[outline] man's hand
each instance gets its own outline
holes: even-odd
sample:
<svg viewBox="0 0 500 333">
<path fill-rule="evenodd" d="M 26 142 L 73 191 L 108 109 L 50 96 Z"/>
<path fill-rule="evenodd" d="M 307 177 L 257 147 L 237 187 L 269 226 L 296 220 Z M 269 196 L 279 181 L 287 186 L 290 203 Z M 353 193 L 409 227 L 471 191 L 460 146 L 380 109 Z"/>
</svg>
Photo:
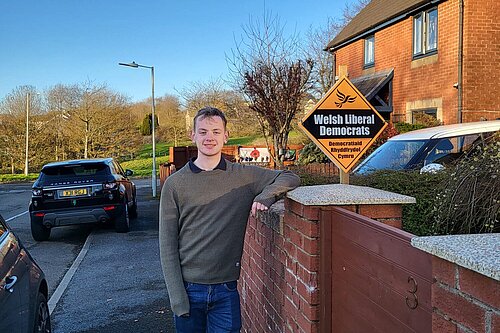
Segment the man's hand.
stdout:
<svg viewBox="0 0 500 333">
<path fill-rule="evenodd" d="M 257 213 L 257 211 L 263 211 L 268 210 L 268 207 L 264 205 L 261 203 L 257 202 L 253 202 L 251 210 L 251 215 L 255 217 Z"/>
</svg>

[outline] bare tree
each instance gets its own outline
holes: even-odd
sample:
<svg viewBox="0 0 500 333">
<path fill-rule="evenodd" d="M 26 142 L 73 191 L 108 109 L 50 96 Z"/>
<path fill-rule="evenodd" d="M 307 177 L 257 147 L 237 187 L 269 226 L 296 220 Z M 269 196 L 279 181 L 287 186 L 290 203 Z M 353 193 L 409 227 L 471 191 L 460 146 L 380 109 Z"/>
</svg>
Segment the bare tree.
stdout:
<svg viewBox="0 0 500 333">
<path fill-rule="evenodd" d="M 16 88 L 0 102 L 0 168 L 5 170 L 8 166 L 12 174 L 23 170 L 25 157 L 26 117 L 27 101 L 29 105 L 29 163 L 31 170 L 38 170 L 44 163 L 63 159 L 114 156 L 130 156 L 139 148 L 140 136 L 128 102 L 124 96 L 108 89 L 105 85 L 96 85 L 88 82 L 80 85 L 57 85 L 51 88 L 43 95 L 37 94 L 34 87 L 26 86 Z"/>
<path fill-rule="evenodd" d="M 36 116 L 43 113 L 41 99 L 34 86 L 19 86 L 12 90 L 0 103 L 0 114 L 3 114 L 0 135 L 0 145 L 1 154 L 6 156 L 10 165 L 11 173 L 15 173 L 18 170 L 22 170 L 24 166 L 26 142 L 26 113 L 29 109 L 29 127 L 36 123 Z M 30 135 L 28 151 L 32 151 L 32 147 L 36 145 L 41 139 L 38 135 Z M 31 161 L 35 155 L 29 153 L 28 157 Z"/>
<path fill-rule="evenodd" d="M 72 96 L 69 109 L 64 123 L 70 131 L 72 145 L 70 149 L 76 157 L 83 158 L 126 155 L 132 154 L 140 138 L 135 123 L 131 122 L 129 104 L 124 96 L 110 90 L 104 85 L 96 85 L 90 82 L 86 82 L 77 86 L 72 87 Z"/>
<path fill-rule="evenodd" d="M 92 139 L 92 137 L 100 131 L 100 127 L 104 125 L 99 121 L 99 117 L 105 110 L 108 104 L 103 99 L 106 87 L 102 85 L 97 86 L 93 85 L 89 82 L 88 82 L 78 87 L 77 102 L 70 114 L 72 118 L 77 120 L 75 124 L 83 142 L 83 158 L 88 158 L 90 146 Z"/>
<path fill-rule="evenodd" d="M 310 28 L 307 34 L 307 47 L 305 51 L 306 57 L 314 60 L 315 65 L 311 74 L 311 78 L 313 86 L 312 93 L 316 100 L 318 100 L 332 87 L 335 82 L 334 67 L 334 57 L 329 53 L 324 51 L 325 46 L 341 31 L 343 25 L 340 21 L 329 18 L 326 26 L 314 30 Z"/>
<path fill-rule="evenodd" d="M 313 67 L 313 61 L 309 59 L 300 59 L 299 53 L 300 47 L 297 35 L 285 36 L 284 27 L 280 22 L 279 17 L 265 14 L 262 21 L 250 20 L 248 25 L 243 28 L 244 34 L 241 42 L 237 44 L 231 55 L 227 57 L 235 85 L 245 96 L 251 110 L 255 112 L 261 125 L 262 131 L 269 148 L 269 139 L 271 139 L 273 148 L 271 154 L 276 164 L 281 165 L 283 156 L 288 144 L 288 136 L 291 129 L 291 124 L 296 114 L 301 108 L 303 99 L 310 86 L 309 78 Z"/>
<path fill-rule="evenodd" d="M 371 2 L 371 0 L 356 0 L 358 1 L 351 3 L 347 3 L 346 1 L 342 14 L 342 19 L 341 17 L 342 27 L 343 27 L 353 19 L 363 8 Z"/>
<path fill-rule="evenodd" d="M 78 98 L 78 94 L 79 90 L 77 85 L 66 85 L 58 84 L 49 89 L 46 94 L 47 98 L 48 119 L 55 125 L 52 132 L 52 136 L 51 140 L 53 149 L 51 151 L 56 161 L 66 159 L 73 154 L 71 147 L 74 146 L 74 139 L 68 125 L 68 118 L 69 120 L 71 110 L 75 109 Z"/>
<path fill-rule="evenodd" d="M 178 97 L 171 95 L 165 95 L 157 99 L 156 104 L 156 114 L 158 118 L 159 125 L 158 130 L 159 138 L 167 142 L 172 142 L 176 147 L 181 138 L 186 138 L 185 113 L 181 111 L 181 105 Z"/>
<path fill-rule="evenodd" d="M 2 118 L 0 122 L 0 156 L 2 159 L 2 165 L 9 166 L 10 171 L 13 175 L 18 170 L 22 170 L 22 164 L 24 160 L 24 137 L 23 126 L 24 124 L 20 118 L 15 116 L 12 114 L 1 114 Z"/>
<path fill-rule="evenodd" d="M 334 58 L 329 52 L 325 51 L 325 48 L 328 44 L 352 19 L 362 9 L 371 1 L 369 0 L 357 0 L 357 2 L 351 3 L 346 3 L 344 7 L 340 18 L 329 18 L 327 22 L 326 26 L 315 29 L 310 28 L 307 34 L 307 46 L 305 50 L 306 58 L 313 59 L 315 66 L 311 74 L 311 78 L 313 83 L 313 95 L 318 100 L 334 85 L 335 81 Z"/>
<path fill-rule="evenodd" d="M 254 113 L 250 110 L 244 97 L 240 92 L 227 89 L 221 79 L 212 79 L 206 82 L 197 82 L 193 83 L 182 91 L 181 95 L 184 101 L 184 108 L 186 112 L 186 128 L 191 128 L 193 117 L 198 110 L 206 106 L 211 106 L 216 107 L 224 111 L 229 121 L 228 128 L 231 134 L 235 136 L 242 136 L 254 134 L 257 132 L 255 125 L 257 121 Z"/>
</svg>

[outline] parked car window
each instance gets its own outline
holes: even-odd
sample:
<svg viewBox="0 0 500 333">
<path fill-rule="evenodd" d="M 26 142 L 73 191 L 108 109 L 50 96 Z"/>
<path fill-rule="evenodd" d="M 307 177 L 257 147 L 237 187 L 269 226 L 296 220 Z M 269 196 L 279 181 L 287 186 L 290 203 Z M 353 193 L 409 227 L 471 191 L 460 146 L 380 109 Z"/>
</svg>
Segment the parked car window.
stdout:
<svg viewBox="0 0 500 333">
<path fill-rule="evenodd" d="M 62 178 L 69 180 L 73 178 L 104 176 L 108 175 L 109 171 L 106 165 L 102 163 L 98 163 L 92 164 L 87 163 L 80 165 L 66 165 L 50 167 L 45 167 L 40 174 L 40 180 L 42 183 L 49 182 L 55 180 L 59 180 Z"/>
<path fill-rule="evenodd" d="M 115 171 L 123 176 L 125 176 L 125 172 L 124 171 L 119 164 L 115 161 L 113 161 L 113 167 L 117 170 Z"/>
<path fill-rule="evenodd" d="M 417 141 L 390 141 L 385 144 L 384 149 L 378 149 L 370 155 L 369 163 L 364 164 L 359 171 L 361 173 L 368 172 L 372 170 L 387 169 L 396 170 L 400 170 L 405 168 L 411 160 L 422 148 L 426 142 L 425 140 L 421 140 Z"/>
<path fill-rule="evenodd" d="M 46 176 L 82 176 L 102 174 L 107 174 L 107 169 L 105 165 L 101 163 L 97 164 L 89 164 L 73 166 L 67 166 L 51 167 L 43 169 L 43 174 Z"/>
<path fill-rule="evenodd" d="M 477 133 L 472 135 L 462 136 L 450 138 L 445 138 L 438 141 L 433 149 L 429 151 L 428 155 L 425 159 L 424 165 L 432 163 L 437 163 L 445 165 L 451 163 L 456 160 L 472 147 L 474 143 L 481 139 Z"/>
</svg>

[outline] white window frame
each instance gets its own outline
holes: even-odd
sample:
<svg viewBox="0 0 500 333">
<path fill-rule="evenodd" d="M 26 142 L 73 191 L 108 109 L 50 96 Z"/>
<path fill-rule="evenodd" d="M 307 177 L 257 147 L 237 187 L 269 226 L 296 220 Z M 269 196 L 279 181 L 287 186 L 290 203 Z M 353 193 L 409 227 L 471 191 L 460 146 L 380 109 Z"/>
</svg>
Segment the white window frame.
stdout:
<svg viewBox="0 0 500 333">
<path fill-rule="evenodd" d="M 369 67 L 373 67 L 375 62 L 374 55 L 375 50 L 374 49 L 375 41 L 375 37 L 376 36 L 373 35 L 366 37 L 364 41 L 364 66 L 365 68 Z"/>
<path fill-rule="evenodd" d="M 438 8 L 433 8 L 426 11 L 421 12 L 413 17 L 413 57 L 418 57 L 436 53 L 438 49 Z"/>
</svg>

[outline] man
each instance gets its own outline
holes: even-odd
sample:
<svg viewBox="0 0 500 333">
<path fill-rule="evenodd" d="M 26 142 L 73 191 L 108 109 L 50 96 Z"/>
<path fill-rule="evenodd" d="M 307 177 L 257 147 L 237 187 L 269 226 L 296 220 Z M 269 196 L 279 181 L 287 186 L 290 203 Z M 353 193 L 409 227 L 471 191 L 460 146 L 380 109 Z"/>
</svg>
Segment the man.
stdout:
<svg viewBox="0 0 500 333">
<path fill-rule="evenodd" d="M 209 107 L 199 110 L 195 117 L 191 137 L 198 150 L 198 156 L 168 178 L 163 187 L 160 204 L 160 222 L 159 237 L 161 262 L 178 333 L 188 332 L 192 333 L 239 332 L 241 327 L 240 302 L 237 288 L 247 220 L 250 212 L 254 215 L 260 210 L 266 210 L 285 193 L 300 184 L 300 178 L 288 171 L 278 171 L 233 163 L 222 158 L 221 149 L 228 139 L 225 116 L 219 109 Z"/>
</svg>

